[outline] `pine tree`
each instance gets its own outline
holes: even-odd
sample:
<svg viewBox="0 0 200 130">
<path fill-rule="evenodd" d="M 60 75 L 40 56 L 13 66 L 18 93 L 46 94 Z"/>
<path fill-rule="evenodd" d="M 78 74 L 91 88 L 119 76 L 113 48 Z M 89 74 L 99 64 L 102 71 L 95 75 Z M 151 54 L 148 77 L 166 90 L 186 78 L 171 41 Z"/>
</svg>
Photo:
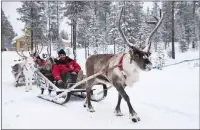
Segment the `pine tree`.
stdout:
<svg viewBox="0 0 200 130">
<path fill-rule="evenodd" d="M 1 38 L 2 36 L 1 43 L 1 47 L 2 49 L 5 48 L 6 43 L 7 44 L 11 44 L 12 40 L 15 36 L 15 31 L 14 33 L 13 28 L 10 22 L 9 20 L 8 22 L 8 19 L 5 15 L 3 10 L 1 8 L 1 16 L 2 20 L 1 25 L 2 23 L 1 28 L 2 26 L 1 31 Z"/>
<path fill-rule="evenodd" d="M 60 34 L 62 39 L 68 40 L 69 39 L 68 34 L 66 31 L 62 30 Z"/>
<path fill-rule="evenodd" d="M 155 61 L 155 65 L 160 68 L 162 68 L 165 64 L 165 59 L 166 61 L 165 57 L 164 48 L 163 46 L 159 41 L 157 47 L 157 52 L 155 53 L 157 53 Z"/>
<path fill-rule="evenodd" d="M 153 16 L 160 17 L 159 14 L 160 16 L 160 10 L 158 4 L 158 2 L 154 1 L 153 3 L 153 7 L 151 16 L 153 19 Z M 160 43 L 160 36 L 161 38 L 160 34 L 160 30 L 158 30 L 154 35 L 153 41 L 154 45 L 155 52 L 156 50 L 157 52 L 157 47 L 159 41 Z M 154 28 L 154 26 L 151 27 Z"/>
<path fill-rule="evenodd" d="M 163 1 L 162 4 L 162 12 L 165 13 L 165 18 L 163 20 L 161 27 L 161 37 L 165 45 L 165 48 L 166 50 L 168 45 L 169 47 L 169 43 L 171 42 L 171 37 L 172 35 L 171 30 L 172 24 L 171 20 L 172 16 L 171 9 L 171 3 L 168 1 Z"/>
<path fill-rule="evenodd" d="M 19 20 L 26 23 L 24 24 L 26 25 L 28 30 L 31 30 L 31 50 L 33 50 L 33 45 L 35 45 L 35 49 L 37 49 L 39 43 L 40 44 L 47 43 L 47 38 L 45 34 L 46 30 L 46 26 L 47 22 L 45 17 L 45 4 L 46 3 L 42 2 L 23 1 L 22 3 L 22 7 L 17 9 L 17 12 L 22 16 L 17 20 Z"/>
<path fill-rule="evenodd" d="M 72 23 L 72 31 L 73 29 L 72 33 L 73 32 L 72 36 L 73 50 L 74 58 L 76 61 L 76 54 L 77 56 L 76 51 L 77 35 L 77 24 L 80 18 L 82 18 L 82 14 L 84 14 L 84 12 L 88 3 L 87 1 L 68 1 L 64 3 L 66 4 L 65 5 L 64 9 L 66 9 L 64 13 L 64 16 L 66 16 L 72 21 L 71 25 Z"/>
</svg>

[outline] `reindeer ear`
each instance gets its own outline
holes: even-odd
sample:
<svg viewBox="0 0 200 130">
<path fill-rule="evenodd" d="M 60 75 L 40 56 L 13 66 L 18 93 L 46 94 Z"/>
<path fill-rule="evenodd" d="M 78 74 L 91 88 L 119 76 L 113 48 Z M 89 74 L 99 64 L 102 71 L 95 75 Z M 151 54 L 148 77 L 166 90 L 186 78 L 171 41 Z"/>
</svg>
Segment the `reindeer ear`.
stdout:
<svg viewBox="0 0 200 130">
<path fill-rule="evenodd" d="M 139 58 L 139 50 L 138 52 L 137 48 L 134 47 L 130 50 L 131 58 L 134 60 Z"/>
</svg>

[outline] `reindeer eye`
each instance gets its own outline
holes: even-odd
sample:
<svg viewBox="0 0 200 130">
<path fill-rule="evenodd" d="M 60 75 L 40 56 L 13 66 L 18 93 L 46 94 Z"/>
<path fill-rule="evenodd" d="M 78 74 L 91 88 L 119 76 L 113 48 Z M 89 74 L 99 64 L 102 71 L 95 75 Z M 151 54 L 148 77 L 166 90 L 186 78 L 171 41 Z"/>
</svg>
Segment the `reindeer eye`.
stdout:
<svg viewBox="0 0 200 130">
<path fill-rule="evenodd" d="M 145 55 L 144 54 L 143 59 L 148 59 L 147 55 Z"/>
</svg>

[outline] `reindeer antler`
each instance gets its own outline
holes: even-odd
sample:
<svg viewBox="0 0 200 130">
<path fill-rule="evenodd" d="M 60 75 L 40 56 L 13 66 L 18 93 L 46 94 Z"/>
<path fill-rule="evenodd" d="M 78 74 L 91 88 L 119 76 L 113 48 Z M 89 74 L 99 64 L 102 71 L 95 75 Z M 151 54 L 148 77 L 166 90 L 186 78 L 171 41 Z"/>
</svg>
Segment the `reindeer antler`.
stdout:
<svg viewBox="0 0 200 130">
<path fill-rule="evenodd" d="M 134 45 L 136 42 L 135 38 L 133 38 L 134 43 L 129 42 L 122 30 L 120 24 L 120 22 L 123 10 L 124 10 L 124 7 L 122 7 L 119 17 L 118 22 L 118 29 L 122 37 L 126 44 L 130 47 L 136 47 Z"/>
<path fill-rule="evenodd" d="M 161 17 L 161 9 L 160 11 L 160 17 L 162 18 L 158 19 L 155 15 L 154 17 L 156 21 L 146 21 L 147 24 L 152 24 L 156 25 L 154 29 L 152 31 L 149 36 L 146 40 L 146 43 L 144 44 L 148 45 L 143 49 L 143 51 L 148 52 L 150 51 L 151 46 L 151 42 L 150 41 L 152 37 L 155 33 L 161 24 L 164 18 L 164 13 Z"/>
<path fill-rule="evenodd" d="M 21 54 L 19 53 L 17 48 L 16 47 L 16 52 L 19 56 L 23 58 L 27 58 L 27 56 L 25 56 L 23 52 L 24 52 L 24 48 L 21 52 Z"/>
<path fill-rule="evenodd" d="M 43 48 L 43 44 L 42 42 L 42 46 L 39 52 L 38 46 L 36 49 L 35 47 L 35 52 L 32 54 L 28 53 L 31 55 L 37 56 L 42 52 Z"/>
</svg>

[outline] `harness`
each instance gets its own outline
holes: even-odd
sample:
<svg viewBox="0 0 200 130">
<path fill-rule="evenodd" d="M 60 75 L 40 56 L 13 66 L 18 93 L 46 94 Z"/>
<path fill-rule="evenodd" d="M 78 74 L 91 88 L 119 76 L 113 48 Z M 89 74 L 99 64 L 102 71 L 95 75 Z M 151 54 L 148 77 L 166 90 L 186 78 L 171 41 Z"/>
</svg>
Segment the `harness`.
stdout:
<svg viewBox="0 0 200 130">
<path fill-rule="evenodd" d="M 123 63 L 122 65 L 123 59 L 126 53 L 124 53 L 120 59 L 120 60 L 117 66 L 118 66 L 119 70 L 122 71 L 123 71 Z"/>
<path fill-rule="evenodd" d="M 122 64 L 123 60 L 123 59 L 126 53 L 124 53 L 121 57 L 119 63 L 116 65 L 115 65 L 112 67 L 104 69 L 102 71 L 107 78 L 108 71 L 110 71 L 116 68 L 117 66 L 121 72 L 122 70 L 122 73 L 125 77 L 125 75 L 123 71 L 124 70 L 123 67 L 123 62 Z"/>
</svg>

